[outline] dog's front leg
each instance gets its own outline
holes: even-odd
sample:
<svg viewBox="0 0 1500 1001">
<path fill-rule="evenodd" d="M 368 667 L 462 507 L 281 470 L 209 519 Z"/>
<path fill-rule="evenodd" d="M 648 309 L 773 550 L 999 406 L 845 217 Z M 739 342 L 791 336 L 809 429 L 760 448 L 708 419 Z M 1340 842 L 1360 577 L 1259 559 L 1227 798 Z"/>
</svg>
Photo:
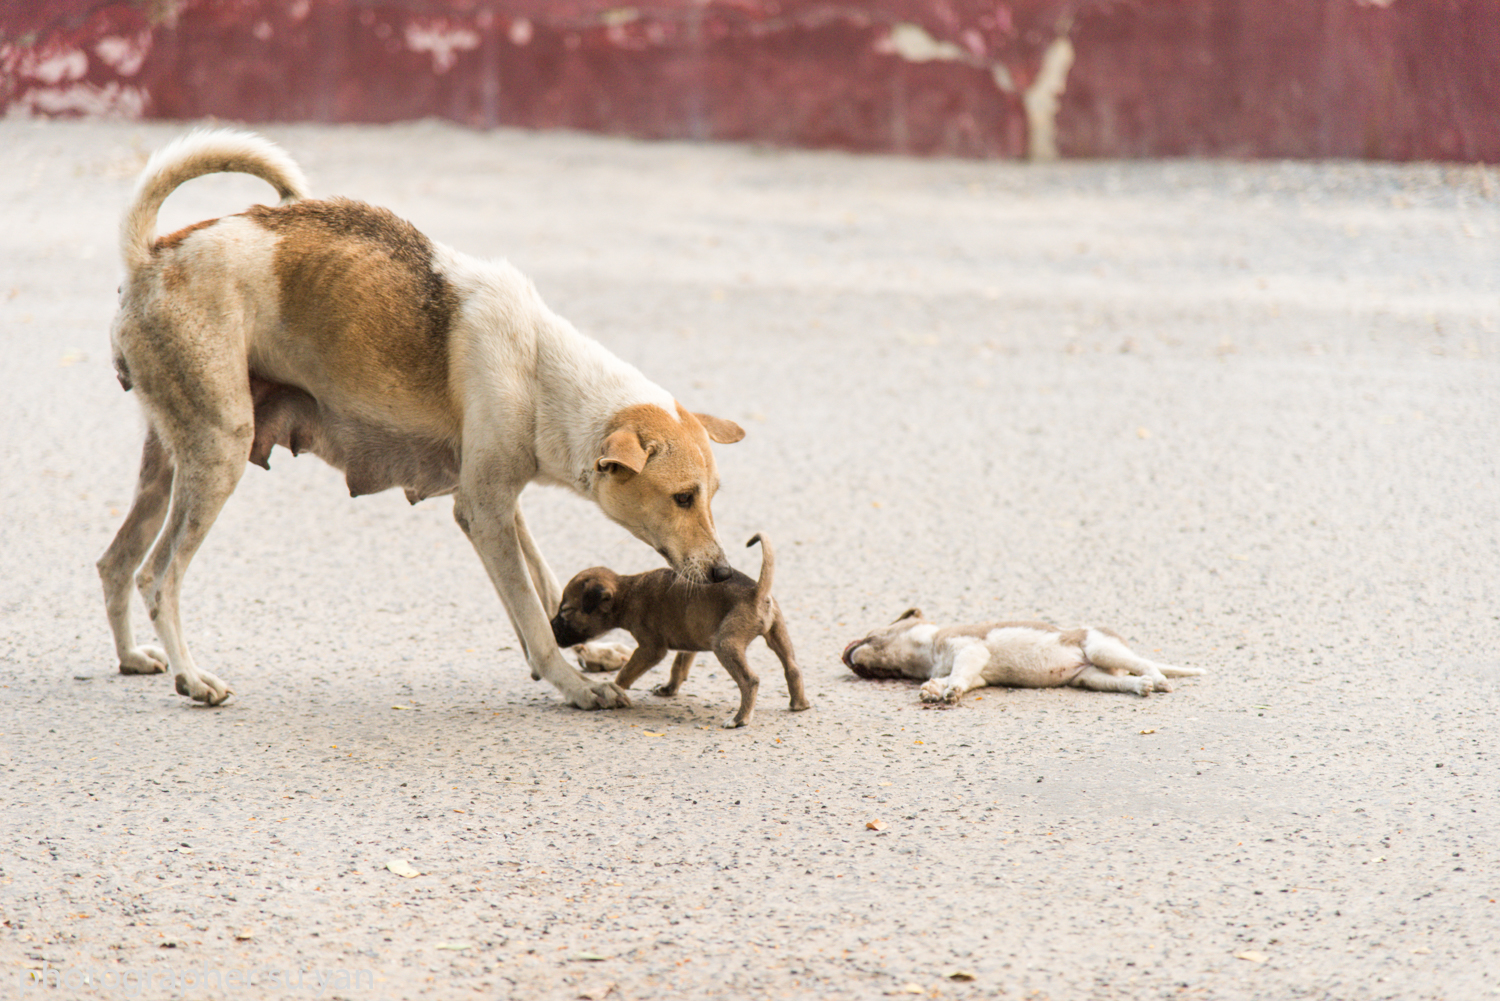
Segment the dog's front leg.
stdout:
<svg viewBox="0 0 1500 1001">
<path fill-rule="evenodd" d="M 933 703 L 944 702 L 956 705 L 967 691 L 986 685 L 983 675 L 983 669 L 989 663 L 990 651 L 981 643 L 976 642 L 965 647 L 955 655 L 952 669 L 946 677 L 933 679 L 925 683 L 920 690 L 921 701 Z"/>
<path fill-rule="evenodd" d="M 454 516 L 480 557 L 504 605 L 532 671 L 555 686 L 569 704 L 585 709 L 616 708 L 632 704 L 625 692 L 611 681 L 593 685 L 565 661 L 553 638 L 549 619 L 534 585 L 517 526 L 516 492 L 499 498 L 491 484 L 484 498 L 477 502 L 464 485 L 455 493 Z"/>
</svg>

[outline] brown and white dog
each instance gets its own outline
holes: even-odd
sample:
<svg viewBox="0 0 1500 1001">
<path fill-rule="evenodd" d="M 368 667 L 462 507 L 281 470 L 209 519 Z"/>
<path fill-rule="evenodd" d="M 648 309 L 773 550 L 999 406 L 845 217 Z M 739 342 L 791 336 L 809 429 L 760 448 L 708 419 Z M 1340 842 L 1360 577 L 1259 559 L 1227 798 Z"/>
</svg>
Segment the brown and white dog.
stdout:
<svg viewBox="0 0 1500 1001">
<path fill-rule="evenodd" d="M 596 502 L 605 514 L 660 552 L 682 577 L 703 583 L 727 580 L 731 571 L 717 540 L 709 506 L 719 483 L 710 442 L 738 442 L 744 431 L 731 421 L 687 411 L 669 394 L 548 309 L 529 280 L 507 263 L 478 260 L 434 242 L 387 210 L 344 199 L 307 200 L 302 173 L 280 148 L 252 134 L 220 130 L 192 132 L 156 153 L 145 167 L 122 225 L 121 246 L 127 272 L 111 334 L 120 384 L 139 395 L 148 427 L 136 493 L 124 523 L 98 564 L 122 673 L 174 672 L 177 692 L 203 703 L 219 704 L 232 693 L 226 682 L 194 665 L 178 617 L 181 581 L 190 561 L 250 460 L 265 466 L 273 446 L 312 452 L 344 472 L 352 496 L 401 486 L 410 501 L 452 493 L 455 520 L 470 539 L 500 595 L 532 669 L 581 709 L 629 705 L 625 692 L 611 683 L 593 684 L 567 663 L 552 640 L 549 618 L 561 600 L 559 586 L 525 526 L 517 500 L 532 481 L 564 486 Z M 159 206 L 175 188 L 194 177 L 236 171 L 264 179 L 281 195 L 281 203 L 195 224 L 163 238 L 154 235 Z M 133 574 L 163 647 L 137 645 L 132 634 L 129 607 Z"/>
<path fill-rule="evenodd" d="M 685 581 L 665 569 L 625 576 L 603 567 L 590 568 L 575 575 L 564 588 L 559 612 L 551 622 L 555 640 L 562 647 L 583 644 L 617 627 L 630 633 L 638 645 L 628 653 L 618 644 L 598 644 L 597 648 L 580 647 L 579 661 L 586 671 L 619 669 L 615 684 L 627 691 L 640 676 L 660 662 L 669 651 L 677 651 L 668 681 L 652 689 L 656 695 L 674 696 L 687 678 L 696 652 L 712 651 L 738 686 L 741 696 L 738 712 L 721 723 L 726 729 L 747 725 L 753 713 L 760 681 L 745 657 L 746 647 L 761 635 L 783 665 L 791 712 L 810 708 L 783 615 L 771 592 L 774 575 L 774 554 L 770 542 L 757 533 L 746 545 L 762 545 L 762 562 L 758 581 L 736 570 L 728 581 L 705 588 Z"/>
<path fill-rule="evenodd" d="M 1101 691 L 1128 692 L 1144 696 L 1153 691 L 1171 691 L 1167 678 L 1202 675 L 1204 671 L 1151 661 L 1132 652 L 1117 634 L 1095 626 L 1063 630 L 1041 622 L 1001 622 L 940 628 L 924 618 L 919 608 L 905 611 L 896 621 L 848 644 L 841 659 L 858 675 L 867 678 L 909 678 L 925 680 L 919 692 L 923 702 L 957 703 L 967 691 L 991 685 L 1040 688 L 1069 685 Z"/>
</svg>

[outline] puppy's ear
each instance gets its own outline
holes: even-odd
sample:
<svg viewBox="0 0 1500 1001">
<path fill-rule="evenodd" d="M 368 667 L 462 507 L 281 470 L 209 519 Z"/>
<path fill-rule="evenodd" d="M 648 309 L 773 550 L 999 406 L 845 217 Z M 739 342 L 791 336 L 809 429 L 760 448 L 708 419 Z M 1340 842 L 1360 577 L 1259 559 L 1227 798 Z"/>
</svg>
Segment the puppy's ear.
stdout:
<svg viewBox="0 0 1500 1001">
<path fill-rule="evenodd" d="M 743 428 L 734 422 L 703 413 L 694 413 L 694 415 L 714 442 L 725 444 L 738 442 L 744 438 L 745 432 Z"/>
<path fill-rule="evenodd" d="M 910 618 L 919 618 L 923 617 L 923 612 L 918 608 L 915 607 L 905 610 L 894 622 L 900 622 Z"/>
<path fill-rule="evenodd" d="M 638 435 L 630 429 L 621 429 L 609 435 L 605 440 L 602 454 L 596 461 L 596 470 L 603 472 L 610 472 L 628 470 L 632 473 L 639 473 L 643 468 L 650 454 L 642 445 Z"/>
<path fill-rule="evenodd" d="M 588 586 L 581 597 L 580 608 L 585 615 L 591 615 L 602 609 L 607 611 L 612 603 L 613 594 L 603 583 L 595 583 Z"/>
</svg>

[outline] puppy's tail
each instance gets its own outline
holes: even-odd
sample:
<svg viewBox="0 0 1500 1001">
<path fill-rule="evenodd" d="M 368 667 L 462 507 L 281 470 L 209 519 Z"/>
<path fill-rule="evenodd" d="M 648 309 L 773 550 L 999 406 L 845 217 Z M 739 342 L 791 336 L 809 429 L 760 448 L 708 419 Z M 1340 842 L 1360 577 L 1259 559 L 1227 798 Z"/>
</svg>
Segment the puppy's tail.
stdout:
<svg viewBox="0 0 1500 1001">
<path fill-rule="evenodd" d="M 150 262 L 152 256 L 158 212 L 161 205 L 177 187 L 197 177 L 220 172 L 245 173 L 261 178 L 277 190 L 284 204 L 306 197 L 307 183 L 300 169 L 283 150 L 268 140 L 250 133 L 228 129 L 196 129 L 157 151 L 149 160 L 139 179 L 121 227 L 121 251 L 126 267 L 134 271 Z"/>
<path fill-rule="evenodd" d="M 768 539 L 757 533 L 746 544 L 747 549 L 759 543 L 762 549 L 762 561 L 755 593 L 756 608 L 764 609 L 770 601 L 774 575 L 774 550 Z"/>
</svg>

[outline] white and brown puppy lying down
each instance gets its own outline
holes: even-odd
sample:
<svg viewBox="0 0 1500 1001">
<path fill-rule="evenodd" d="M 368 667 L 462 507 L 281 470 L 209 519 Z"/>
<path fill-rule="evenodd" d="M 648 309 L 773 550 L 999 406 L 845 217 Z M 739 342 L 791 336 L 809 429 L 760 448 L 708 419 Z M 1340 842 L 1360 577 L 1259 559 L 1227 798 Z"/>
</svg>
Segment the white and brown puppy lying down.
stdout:
<svg viewBox="0 0 1500 1001">
<path fill-rule="evenodd" d="M 617 644 L 590 644 L 578 647 L 580 664 L 587 671 L 619 670 L 614 683 L 624 691 L 670 651 L 678 651 L 668 681 L 652 690 L 655 694 L 672 697 L 686 680 L 696 652 L 712 650 L 741 690 L 739 711 L 722 722 L 727 729 L 747 725 L 753 712 L 759 683 L 744 654 L 749 643 L 762 636 L 783 665 L 792 712 L 810 708 L 783 615 L 771 593 L 775 555 L 769 541 L 756 534 L 746 545 L 762 545 L 762 562 L 758 581 L 735 569 L 728 580 L 711 585 L 692 584 L 665 568 L 625 577 L 600 566 L 581 571 L 564 587 L 559 611 L 550 624 L 559 647 L 576 646 L 617 628 L 630 632 L 638 644 L 632 652 Z"/>
<path fill-rule="evenodd" d="M 1155 662 L 1133 653 L 1116 633 L 1095 626 L 1064 630 L 1041 622 L 1001 622 L 940 628 L 924 618 L 919 608 L 905 611 L 895 622 L 847 645 L 842 661 L 862 678 L 911 678 L 925 681 L 920 691 L 922 701 L 956 703 L 970 690 L 991 685 L 1042 688 L 1069 685 L 1103 691 L 1129 692 L 1144 696 L 1153 691 L 1171 691 L 1167 678 L 1201 675 L 1204 671 Z"/>
</svg>

